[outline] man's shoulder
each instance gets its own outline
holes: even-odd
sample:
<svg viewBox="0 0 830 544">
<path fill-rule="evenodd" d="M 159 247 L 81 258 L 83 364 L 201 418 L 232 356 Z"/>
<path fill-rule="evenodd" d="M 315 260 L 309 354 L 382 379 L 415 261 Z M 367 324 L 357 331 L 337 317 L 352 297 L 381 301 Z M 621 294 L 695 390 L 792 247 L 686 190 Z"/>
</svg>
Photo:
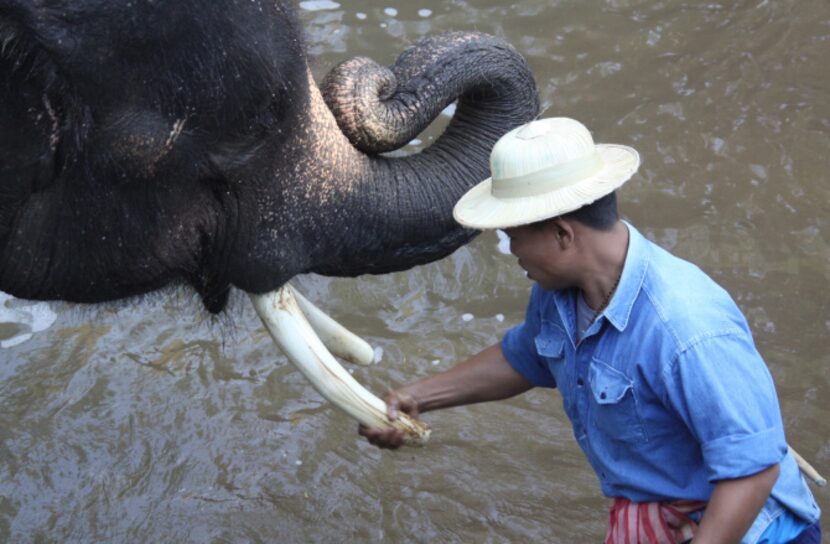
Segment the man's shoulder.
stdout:
<svg viewBox="0 0 830 544">
<path fill-rule="evenodd" d="M 744 316 L 728 292 L 696 265 L 672 254 L 655 244 L 649 242 L 649 267 L 644 277 L 639 300 L 639 312 L 644 318 L 650 314 L 652 319 L 660 323 L 660 328 L 667 334 L 671 335 L 678 348 L 688 345 L 697 339 L 735 333 L 749 333 Z"/>
<path fill-rule="evenodd" d="M 729 297 L 728 293 L 713 279 L 697 265 L 671 253 L 662 247 L 647 240 L 649 265 L 643 286 L 656 290 L 664 287 L 665 292 L 659 293 L 665 297 L 690 295 L 693 291 L 696 296 L 719 297 Z"/>
</svg>

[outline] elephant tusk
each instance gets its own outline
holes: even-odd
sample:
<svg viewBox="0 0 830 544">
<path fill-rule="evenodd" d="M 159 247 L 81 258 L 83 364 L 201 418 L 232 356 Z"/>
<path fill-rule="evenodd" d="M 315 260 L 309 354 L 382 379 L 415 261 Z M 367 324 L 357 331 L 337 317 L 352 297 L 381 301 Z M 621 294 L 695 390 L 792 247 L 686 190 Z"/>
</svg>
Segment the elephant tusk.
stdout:
<svg viewBox="0 0 830 544">
<path fill-rule="evenodd" d="M 300 309 L 307 319 L 312 328 L 317 334 L 322 342 L 332 354 L 353 363 L 365 366 L 371 365 L 374 361 L 374 351 L 368 343 L 341 325 L 314 305 L 295 289 L 286 284 L 283 289 L 289 289 L 294 296 Z"/>
<path fill-rule="evenodd" d="M 290 287 L 284 286 L 279 290 L 262 295 L 251 294 L 251 300 L 258 314 L 274 340 L 292 362 L 306 377 L 321 395 L 364 425 L 374 428 L 393 427 L 403 432 L 405 444 L 418 445 L 425 443 L 431 431 L 427 425 L 402 414 L 393 422 L 387 418 L 385 403 L 361 386 L 334 358 L 317 335 L 302 312 Z"/>
</svg>

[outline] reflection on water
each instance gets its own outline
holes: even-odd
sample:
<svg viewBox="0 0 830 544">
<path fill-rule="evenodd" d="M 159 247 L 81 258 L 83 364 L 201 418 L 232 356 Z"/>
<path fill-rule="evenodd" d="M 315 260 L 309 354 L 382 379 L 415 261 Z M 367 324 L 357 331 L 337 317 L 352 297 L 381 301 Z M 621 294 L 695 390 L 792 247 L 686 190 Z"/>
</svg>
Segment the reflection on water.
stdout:
<svg viewBox="0 0 830 544">
<path fill-rule="evenodd" d="M 0 291 L 0 349 L 13 347 L 30 339 L 33 334 L 46 330 L 56 321 L 57 315 L 50 309 L 49 302 L 30 302 L 17 300 L 6 293 Z"/>
<path fill-rule="evenodd" d="M 358 441 L 351 421 L 329 409 L 275 349 L 242 295 L 236 295 L 227 316 L 206 318 L 191 293 L 169 291 L 144 300 L 93 309 L 61 305 L 54 325 L 0 354 L 0 541 L 331 542 L 523 541 L 582 542 L 601 540 L 606 515 L 596 480 L 575 444 L 555 393 L 536 391 L 504 403 L 463 408 L 428 416 L 436 432 L 428 448 L 389 454 Z M 300 3 L 317 77 L 346 56 L 367 55 L 387 64 L 412 41 L 439 31 L 475 29 L 504 36 L 527 56 L 536 74 L 547 115 L 575 116 L 592 129 L 596 140 L 634 145 L 644 158 L 641 172 L 620 193 L 622 213 L 653 240 L 694 261 L 730 290 L 746 313 L 778 385 L 789 441 L 825 474 L 830 473 L 830 355 L 827 348 L 830 309 L 830 187 L 825 158 L 830 137 L 830 73 L 824 68 L 830 49 L 830 6 L 824 0 L 689 3 L 677 1 L 544 2 L 540 0 L 380 3 L 361 1 Z M 495 233 L 487 233 L 446 260 L 401 274 L 346 280 L 309 276 L 295 281 L 308 297 L 384 352 L 381 365 L 354 369 L 354 375 L 376 393 L 444 368 L 497 340 L 505 327 L 521 320 L 529 286 Z M 43 327 L 42 306 L 3 299 L 0 308 L 16 317 L 0 317 L 0 341 L 17 338 Z M 438 130 L 433 127 L 406 148 L 412 152 L 427 146 Z M 816 494 L 826 512 L 830 507 L 826 490 Z"/>
</svg>

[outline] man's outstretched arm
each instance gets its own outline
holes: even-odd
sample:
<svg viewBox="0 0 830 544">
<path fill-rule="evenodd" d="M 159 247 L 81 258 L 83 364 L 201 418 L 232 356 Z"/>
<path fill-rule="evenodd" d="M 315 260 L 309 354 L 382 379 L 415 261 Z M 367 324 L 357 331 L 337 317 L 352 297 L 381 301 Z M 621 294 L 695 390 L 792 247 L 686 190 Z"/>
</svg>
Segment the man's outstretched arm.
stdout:
<svg viewBox="0 0 830 544">
<path fill-rule="evenodd" d="M 400 410 L 416 418 L 422 413 L 432 410 L 508 398 L 529 390 L 533 386 L 520 374 L 514 370 L 503 354 L 500 345 L 497 343 L 449 370 L 387 393 L 385 399 L 390 420 L 396 419 Z M 359 426 L 359 434 L 367 438 L 370 443 L 382 448 L 396 449 L 403 444 L 403 434 L 395 429 L 378 429 Z"/>
</svg>

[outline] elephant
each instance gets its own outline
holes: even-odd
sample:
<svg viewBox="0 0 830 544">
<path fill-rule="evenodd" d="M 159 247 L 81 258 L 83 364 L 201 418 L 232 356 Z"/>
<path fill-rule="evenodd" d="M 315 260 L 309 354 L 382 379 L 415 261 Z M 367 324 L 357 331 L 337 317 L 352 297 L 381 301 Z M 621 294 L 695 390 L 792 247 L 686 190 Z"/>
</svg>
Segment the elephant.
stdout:
<svg viewBox="0 0 830 544">
<path fill-rule="evenodd" d="M 409 48 L 388 69 L 367 58 L 350 59 L 333 68 L 318 86 L 310 72 L 300 21 L 290 3 L 280 0 L 114 0 L 0 0 L 0 245 L 0 290 L 21 298 L 96 303 L 140 295 L 177 282 L 194 288 L 209 313 L 222 312 L 232 286 L 256 297 L 278 292 L 259 307 L 287 305 L 297 297 L 279 289 L 297 274 L 312 272 L 335 277 L 400 271 L 444 257 L 477 235 L 452 221 L 452 205 L 467 190 L 488 175 L 488 151 L 503 133 L 538 116 L 539 104 L 534 78 L 522 55 L 501 39 L 476 32 L 453 32 L 428 38 Z M 408 143 L 454 100 L 457 111 L 441 136 L 422 152 L 402 157 L 383 155 Z M 318 334 L 326 328 L 324 316 L 311 324 Z M 332 324 L 326 345 L 343 332 Z"/>
</svg>

